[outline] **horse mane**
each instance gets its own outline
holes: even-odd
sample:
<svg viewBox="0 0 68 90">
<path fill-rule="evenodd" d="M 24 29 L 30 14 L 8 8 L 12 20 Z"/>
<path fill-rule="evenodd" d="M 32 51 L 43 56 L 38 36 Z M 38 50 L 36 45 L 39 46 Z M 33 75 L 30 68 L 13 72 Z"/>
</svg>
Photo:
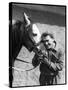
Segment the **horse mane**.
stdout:
<svg viewBox="0 0 68 90">
<path fill-rule="evenodd" d="M 10 52 L 11 56 L 10 54 L 11 58 L 14 58 L 15 59 L 18 54 L 20 49 L 21 49 L 22 45 L 22 30 L 20 29 L 23 29 L 23 25 L 22 27 L 20 26 L 24 24 L 20 21 L 18 20 L 16 20 L 15 23 L 11 22 L 13 23 L 9 25 L 9 33 L 10 33 L 9 37 L 10 45 L 9 44 L 10 50 Z"/>
</svg>

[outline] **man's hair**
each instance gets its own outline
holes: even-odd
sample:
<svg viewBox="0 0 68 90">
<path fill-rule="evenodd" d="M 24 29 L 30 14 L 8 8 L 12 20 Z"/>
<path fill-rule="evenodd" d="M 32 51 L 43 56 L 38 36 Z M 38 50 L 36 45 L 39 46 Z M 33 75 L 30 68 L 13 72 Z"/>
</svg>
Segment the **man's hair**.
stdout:
<svg viewBox="0 0 68 90">
<path fill-rule="evenodd" d="M 46 32 L 42 34 L 41 38 L 41 42 L 44 42 L 44 38 L 47 38 L 45 37 L 50 36 L 53 40 L 54 38 L 54 37 L 52 33 L 51 33 Z M 56 43 L 57 44 L 55 40 L 54 41 L 56 47 Z"/>
<path fill-rule="evenodd" d="M 50 36 L 53 40 L 54 38 L 53 34 L 49 33 L 43 33 L 41 37 L 41 40 L 44 40 L 45 37 Z"/>
</svg>

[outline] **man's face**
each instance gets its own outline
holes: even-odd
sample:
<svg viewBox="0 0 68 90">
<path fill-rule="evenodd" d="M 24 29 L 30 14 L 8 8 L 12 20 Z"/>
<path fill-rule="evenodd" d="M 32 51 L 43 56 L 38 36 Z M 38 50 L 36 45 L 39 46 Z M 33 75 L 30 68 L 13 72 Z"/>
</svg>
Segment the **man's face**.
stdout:
<svg viewBox="0 0 68 90">
<path fill-rule="evenodd" d="M 56 47 L 55 46 L 54 39 L 52 38 L 48 35 L 47 37 L 46 35 L 44 42 L 44 46 L 48 49 Z"/>
</svg>

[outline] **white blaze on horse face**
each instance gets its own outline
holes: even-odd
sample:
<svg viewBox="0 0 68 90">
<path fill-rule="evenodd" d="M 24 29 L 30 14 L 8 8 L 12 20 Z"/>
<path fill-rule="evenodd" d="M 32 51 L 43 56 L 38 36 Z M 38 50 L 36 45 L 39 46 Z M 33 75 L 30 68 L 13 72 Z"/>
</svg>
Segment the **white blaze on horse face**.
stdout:
<svg viewBox="0 0 68 90">
<path fill-rule="evenodd" d="M 36 36 L 33 36 L 33 40 L 34 39 L 36 43 L 39 43 L 41 38 L 41 35 L 39 30 L 36 24 L 33 24 L 32 26 L 33 34 L 36 34 Z"/>
</svg>

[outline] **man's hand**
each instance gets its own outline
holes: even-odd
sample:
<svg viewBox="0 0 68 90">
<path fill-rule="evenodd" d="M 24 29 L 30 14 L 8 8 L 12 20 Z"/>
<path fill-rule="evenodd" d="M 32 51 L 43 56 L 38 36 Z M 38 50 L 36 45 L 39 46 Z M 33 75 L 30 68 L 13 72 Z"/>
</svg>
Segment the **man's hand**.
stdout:
<svg viewBox="0 0 68 90">
<path fill-rule="evenodd" d="M 41 61 L 43 61 L 44 57 L 43 59 L 43 54 L 40 54 L 38 59 Z"/>
</svg>

